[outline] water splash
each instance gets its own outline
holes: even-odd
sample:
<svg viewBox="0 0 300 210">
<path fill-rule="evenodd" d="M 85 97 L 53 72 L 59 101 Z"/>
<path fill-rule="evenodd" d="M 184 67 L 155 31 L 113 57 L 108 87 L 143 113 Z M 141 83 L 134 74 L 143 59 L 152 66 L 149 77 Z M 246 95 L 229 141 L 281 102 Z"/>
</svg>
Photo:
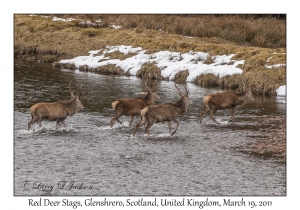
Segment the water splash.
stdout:
<svg viewBox="0 0 300 210">
<path fill-rule="evenodd" d="M 110 127 L 110 125 L 106 126 L 101 126 L 97 129 L 102 130 L 110 130 L 120 128 L 128 128 L 129 126 L 129 122 L 127 121 L 123 122 L 121 123 L 123 124 L 121 124 L 117 122 L 114 123 L 113 127 Z"/>
</svg>

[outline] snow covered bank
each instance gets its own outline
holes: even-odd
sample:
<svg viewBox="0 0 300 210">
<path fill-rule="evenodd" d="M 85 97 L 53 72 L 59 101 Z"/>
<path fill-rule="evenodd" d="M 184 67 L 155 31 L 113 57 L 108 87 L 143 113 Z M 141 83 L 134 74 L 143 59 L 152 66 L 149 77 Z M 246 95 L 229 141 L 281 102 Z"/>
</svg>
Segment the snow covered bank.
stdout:
<svg viewBox="0 0 300 210">
<path fill-rule="evenodd" d="M 286 95 L 286 85 L 282 86 L 280 86 L 276 91 L 278 97 L 285 97 Z"/>
<path fill-rule="evenodd" d="M 277 68 L 282 66 L 286 66 L 286 64 L 275 64 L 273 65 L 265 65 L 266 68 Z M 267 64 L 272 58 L 273 60 L 273 57 L 269 57 L 266 62 Z M 273 54 L 281 54 L 285 55 L 287 53 L 278 53 L 274 52 Z"/>
<path fill-rule="evenodd" d="M 244 64 L 244 60 L 237 61 L 231 59 L 235 54 L 227 55 L 210 56 L 208 53 L 200 52 L 195 52 L 191 51 L 186 53 L 163 51 L 151 54 L 145 54 L 147 50 L 144 50 L 140 47 L 134 48 L 131 46 L 126 46 L 122 45 L 120 46 L 108 46 L 103 50 L 98 50 L 90 51 L 90 56 L 79 56 L 72 59 L 62 60 L 58 63 L 65 64 L 74 64 L 76 68 L 86 65 L 90 68 L 95 68 L 112 64 L 116 65 L 116 67 L 120 67 L 125 73 L 129 73 L 131 75 L 136 75 L 137 71 L 140 70 L 143 65 L 147 63 L 152 63 L 161 69 L 161 76 L 173 80 L 177 73 L 187 70 L 190 73 L 186 80 L 193 83 L 197 76 L 210 73 L 221 78 L 228 75 L 242 74 L 243 70 L 237 67 L 240 64 Z M 131 53 L 135 53 L 135 55 L 124 60 L 116 59 L 110 59 L 108 54 L 116 51 L 126 54 Z M 213 62 L 209 64 L 205 64 L 205 61 L 210 58 Z"/>
</svg>

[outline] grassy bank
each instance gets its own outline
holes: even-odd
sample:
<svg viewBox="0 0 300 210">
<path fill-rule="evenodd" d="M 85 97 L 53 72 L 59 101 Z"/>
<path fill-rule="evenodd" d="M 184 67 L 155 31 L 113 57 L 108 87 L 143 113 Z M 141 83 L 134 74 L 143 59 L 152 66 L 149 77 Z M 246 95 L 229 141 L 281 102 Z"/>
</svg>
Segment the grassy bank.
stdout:
<svg viewBox="0 0 300 210">
<path fill-rule="evenodd" d="M 271 126 L 271 128 L 267 129 L 265 129 L 265 138 L 263 139 L 258 139 L 252 143 L 250 143 L 246 145 L 242 145 L 238 147 L 237 148 L 250 153 L 263 157 L 267 158 L 270 157 L 275 157 L 279 159 L 283 162 L 287 161 L 286 160 L 286 118 L 278 117 L 274 117 L 276 118 L 266 118 L 261 120 L 257 122 L 258 124 Z"/>
<path fill-rule="evenodd" d="M 68 22 L 60 21 L 53 21 L 51 16 L 46 17 L 41 15 L 34 16 L 24 15 L 14 15 L 14 50 L 15 56 L 35 61 L 52 63 L 64 59 L 73 58 L 80 55 L 87 55 L 90 50 L 104 49 L 108 45 L 128 45 L 136 47 L 141 47 L 151 53 L 167 50 L 185 53 L 190 51 L 210 53 L 210 56 L 235 54 L 233 60 L 245 60 L 245 64 L 237 66 L 243 70 L 244 81 L 253 88 L 254 94 L 275 95 L 278 87 L 286 84 L 286 66 L 272 67 L 272 65 L 286 63 L 285 47 L 286 39 L 286 25 L 284 20 L 273 18 L 256 18 L 237 15 L 233 16 L 195 15 L 188 16 L 182 15 L 64 15 L 54 16 L 65 18 L 73 17 L 77 20 Z M 241 82 L 239 75 L 229 76 L 220 78 L 210 74 L 198 76 L 195 82 L 204 86 L 221 86 L 225 88 L 238 88 Z M 160 70 L 150 65 L 146 65 L 137 73 L 138 77 L 142 71 L 154 72 L 155 78 L 162 79 L 158 74 Z M 102 73 L 116 72 L 120 73 L 120 69 L 115 70 L 113 66 L 109 66 L 101 70 Z M 183 81 L 187 76 L 188 72 L 184 71 L 175 77 L 175 81 Z M 125 59 L 123 54 L 114 53 L 111 57 Z M 121 29 L 114 29 L 113 25 L 120 25 Z"/>
</svg>

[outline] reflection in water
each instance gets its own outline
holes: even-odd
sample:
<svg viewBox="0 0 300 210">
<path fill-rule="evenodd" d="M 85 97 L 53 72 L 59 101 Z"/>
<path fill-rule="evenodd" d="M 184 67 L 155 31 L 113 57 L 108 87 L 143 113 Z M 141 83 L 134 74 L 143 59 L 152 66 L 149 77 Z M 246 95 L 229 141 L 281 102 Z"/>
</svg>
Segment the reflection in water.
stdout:
<svg viewBox="0 0 300 210">
<path fill-rule="evenodd" d="M 144 83 L 140 78 L 89 73 L 76 71 L 54 69 L 49 65 L 15 64 L 14 75 L 14 143 L 15 195 L 175 195 L 286 195 L 286 169 L 285 164 L 280 164 L 273 158 L 263 159 L 249 154 L 236 151 L 233 147 L 261 138 L 265 134 L 261 131 L 262 125 L 258 123 L 261 118 L 285 115 L 285 101 L 274 98 L 255 97 L 255 103 L 248 104 L 241 108 L 237 108 L 236 123 L 228 123 L 229 117 L 228 110 L 218 111 L 215 119 L 222 123 L 218 126 L 208 117 L 204 117 L 202 126 L 198 122 L 200 112 L 203 108 L 202 101 L 204 95 L 217 91 L 216 89 L 206 89 L 188 82 L 189 95 L 193 102 L 185 115 L 177 118 L 180 123 L 177 133 L 173 136 L 169 136 L 167 124 L 154 124 L 151 128 L 151 135 L 147 136 L 142 127 L 133 138 L 132 134 L 134 127 L 139 121 L 139 117 L 135 117 L 132 126 L 128 129 L 129 117 L 121 116 L 122 126 L 116 122 L 112 129 L 109 125 L 110 119 L 115 115 L 110 104 L 115 100 L 121 98 L 138 97 L 138 93 L 145 90 Z M 38 102 L 47 102 L 70 99 L 68 85 L 71 80 L 73 84 L 82 84 L 85 93 L 82 101 L 85 108 L 74 116 L 66 119 L 67 129 L 55 128 L 55 122 L 43 122 L 43 128 L 36 127 L 36 131 L 27 131 L 27 124 L 30 120 L 29 107 Z M 161 97 L 159 103 L 172 102 L 178 100 L 179 96 L 173 82 L 163 81 L 157 81 L 157 92 Z M 94 186 L 91 188 L 66 190 L 57 186 L 61 181 L 74 182 L 79 185 Z M 53 189 L 49 191 L 33 188 L 35 182 L 40 182 L 45 185 L 54 185 Z M 184 84 L 178 84 L 179 88 L 183 88 Z M 28 183 L 24 188 L 24 183 Z"/>
</svg>

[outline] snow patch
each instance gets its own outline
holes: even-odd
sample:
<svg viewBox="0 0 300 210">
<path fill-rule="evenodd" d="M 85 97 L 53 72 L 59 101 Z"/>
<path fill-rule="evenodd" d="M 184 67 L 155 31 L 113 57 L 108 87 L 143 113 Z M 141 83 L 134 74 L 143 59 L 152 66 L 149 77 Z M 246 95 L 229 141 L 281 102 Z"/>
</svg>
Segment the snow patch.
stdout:
<svg viewBox="0 0 300 210">
<path fill-rule="evenodd" d="M 87 65 L 92 68 L 113 64 L 130 74 L 135 76 L 138 70 L 140 70 L 143 65 L 147 63 L 152 63 L 161 69 L 161 76 L 165 78 L 169 78 L 170 80 L 174 80 L 176 74 L 186 70 L 190 73 L 186 80 L 193 83 L 197 76 L 210 73 L 221 78 L 228 75 L 242 74 L 243 70 L 237 67 L 240 64 L 244 64 L 244 60 L 232 60 L 233 55 L 235 54 L 211 56 L 207 53 L 201 52 L 195 52 L 191 51 L 186 53 L 166 51 L 162 51 L 151 54 L 145 54 L 146 50 L 144 50 L 140 47 L 135 48 L 131 46 L 119 45 L 121 46 L 108 46 L 103 50 L 101 55 L 94 56 L 100 54 L 101 50 L 94 50 L 89 52 L 90 56 L 79 56 L 72 59 L 65 60 L 61 60 L 60 63 L 73 63 L 78 68 L 83 65 Z M 132 57 L 127 58 L 123 60 L 117 59 L 109 59 L 107 53 L 111 53 L 114 52 L 120 52 L 124 54 L 135 53 Z M 213 60 L 213 64 L 205 64 L 205 61 L 210 58 Z"/>
<path fill-rule="evenodd" d="M 281 86 L 276 90 L 277 96 L 278 97 L 285 97 L 286 95 L 286 85 L 282 86 Z"/>
</svg>

